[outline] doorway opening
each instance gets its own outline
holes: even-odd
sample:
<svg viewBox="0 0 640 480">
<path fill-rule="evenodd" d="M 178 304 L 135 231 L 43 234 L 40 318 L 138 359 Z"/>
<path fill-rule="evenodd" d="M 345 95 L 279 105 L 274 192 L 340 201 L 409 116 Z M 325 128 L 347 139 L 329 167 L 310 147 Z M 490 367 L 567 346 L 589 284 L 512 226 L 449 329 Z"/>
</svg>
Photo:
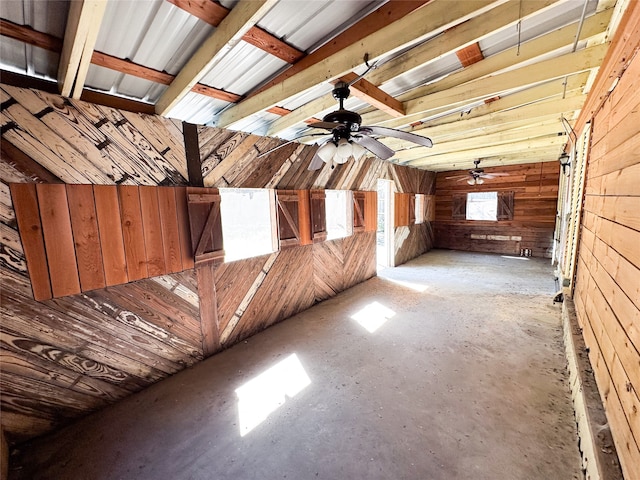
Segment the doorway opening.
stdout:
<svg viewBox="0 0 640 480">
<path fill-rule="evenodd" d="M 392 214 L 393 210 L 392 206 L 393 196 L 393 182 L 389 180 L 379 179 L 377 185 L 377 228 L 376 235 L 377 257 L 377 263 L 378 269 L 395 266 L 393 264 L 393 231 Z"/>
</svg>

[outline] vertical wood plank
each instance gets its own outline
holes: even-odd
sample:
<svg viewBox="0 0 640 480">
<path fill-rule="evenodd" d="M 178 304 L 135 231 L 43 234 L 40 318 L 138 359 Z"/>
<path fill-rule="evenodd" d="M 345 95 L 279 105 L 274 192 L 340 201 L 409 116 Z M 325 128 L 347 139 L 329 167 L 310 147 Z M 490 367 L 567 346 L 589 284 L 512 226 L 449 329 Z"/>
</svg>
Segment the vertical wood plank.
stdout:
<svg viewBox="0 0 640 480">
<path fill-rule="evenodd" d="M 152 186 L 139 186 L 139 192 L 140 202 L 147 267 L 148 277 L 157 276 L 166 274 L 167 270 L 165 265 L 163 241 L 161 220 L 157 193 L 158 187 Z"/>
<path fill-rule="evenodd" d="M 186 122 L 183 122 L 183 129 L 185 152 L 187 163 L 189 185 L 196 187 L 204 187 L 200 151 L 197 125 Z"/>
<path fill-rule="evenodd" d="M 53 296 L 58 297 L 80 293 L 80 285 L 75 252 L 74 243 L 65 185 L 61 184 L 37 184 L 36 186 L 45 246 Z"/>
<path fill-rule="evenodd" d="M 180 242 L 181 259 L 183 269 L 190 269 L 194 267 L 194 253 L 192 249 L 191 243 L 190 228 L 186 187 L 178 187 L 174 189 L 175 193 L 178 225 L 178 230 Z"/>
<path fill-rule="evenodd" d="M 167 272 L 174 273 L 183 271 L 180 244 L 180 239 L 178 223 L 176 199 L 174 188 L 166 187 L 159 187 L 157 191 L 160 216 L 161 222 L 165 264 Z"/>
<path fill-rule="evenodd" d="M 364 211 L 365 218 L 365 231 L 374 232 L 377 230 L 377 191 L 365 191 L 365 213 Z"/>
<path fill-rule="evenodd" d="M 104 272 L 106 285 L 111 286 L 126 283 L 128 279 L 126 259 L 123 241 L 123 236 L 117 187 L 112 185 L 94 185 L 93 187 L 100 243 L 102 254 Z"/>
<path fill-rule="evenodd" d="M 119 186 L 118 191 L 125 255 L 129 281 L 137 280 L 148 277 L 142 216 L 141 211 L 139 194 L 139 190 L 137 186 Z"/>
<path fill-rule="evenodd" d="M 200 319 L 202 335 L 203 351 L 205 357 L 211 355 L 220 349 L 220 340 L 219 323 L 217 308 L 217 298 L 214 277 L 214 266 L 211 262 L 197 267 L 196 272 L 200 302 Z"/>
<path fill-rule="evenodd" d="M 92 185 L 67 185 L 66 188 L 77 261 L 80 284 L 82 291 L 92 290 L 105 287 L 105 277 L 100 242 L 93 190 Z"/>
<path fill-rule="evenodd" d="M 300 244 L 303 245 L 309 245 L 313 243 L 311 227 L 310 195 L 310 190 L 298 190 L 298 206 L 299 222 Z"/>
<path fill-rule="evenodd" d="M 52 298 L 52 294 L 41 223 L 40 218 L 35 184 L 11 184 L 10 188 L 15 212 L 30 278 L 34 299 L 39 301 Z"/>
</svg>

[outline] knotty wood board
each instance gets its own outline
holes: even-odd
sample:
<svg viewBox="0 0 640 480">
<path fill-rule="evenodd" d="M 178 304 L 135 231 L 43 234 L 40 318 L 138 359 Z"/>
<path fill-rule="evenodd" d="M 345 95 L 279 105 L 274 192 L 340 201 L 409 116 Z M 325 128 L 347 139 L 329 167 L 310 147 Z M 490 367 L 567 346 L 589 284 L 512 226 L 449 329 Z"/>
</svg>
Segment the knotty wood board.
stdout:
<svg viewBox="0 0 640 480">
<path fill-rule="evenodd" d="M 179 226 L 178 214 L 175 189 L 166 187 L 159 187 L 157 191 L 159 211 L 161 223 L 163 250 L 163 256 L 167 272 L 172 273 L 178 272 L 183 270 Z"/>
</svg>

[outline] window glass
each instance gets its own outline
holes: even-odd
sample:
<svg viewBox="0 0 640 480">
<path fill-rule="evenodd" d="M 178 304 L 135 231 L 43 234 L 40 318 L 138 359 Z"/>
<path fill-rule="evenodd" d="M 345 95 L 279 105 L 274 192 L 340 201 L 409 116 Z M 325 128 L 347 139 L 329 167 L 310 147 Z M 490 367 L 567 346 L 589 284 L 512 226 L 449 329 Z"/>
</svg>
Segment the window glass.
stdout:
<svg viewBox="0 0 640 480">
<path fill-rule="evenodd" d="M 345 237 L 350 235 L 351 220 L 350 209 L 350 192 L 342 190 L 326 190 L 325 204 L 326 216 L 327 240 Z"/>
<path fill-rule="evenodd" d="M 419 224 L 424 222 L 424 194 L 415 194 L 415 224 Z"/>
<path fill-rule="evenodd" d="M 467 194 L 466 213 L 466 220 L 497 220 L 497 192 L 471 192 Z"/>
<path fill-rule="evenodd" d="M 267 189 L 238 189 L 232 188 L 226 189 L 220 188 L 221 200 L 221 211 L 222 229 L 226 262 L 275 252 L 273 238 L 272 221 L 273 217 L 271 197 L 273 192 Z"/>
</svg>

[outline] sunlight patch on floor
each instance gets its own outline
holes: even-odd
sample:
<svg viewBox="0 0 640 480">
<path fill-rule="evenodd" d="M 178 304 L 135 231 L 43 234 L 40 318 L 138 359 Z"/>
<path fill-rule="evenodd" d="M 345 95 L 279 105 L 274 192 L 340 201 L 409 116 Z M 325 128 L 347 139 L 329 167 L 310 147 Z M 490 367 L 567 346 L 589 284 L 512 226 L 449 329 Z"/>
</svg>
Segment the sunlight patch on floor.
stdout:
<svg viewBox="0 0 640 480">
<path fill-rule="evenodd" d="M 285 403 L 287 397 L 292 398 L 312 383 L 296 354 L 294 353 L 235 390 L 238 397 L 238 404 L 240 433 L 243 437 L 263 422 L 273 412 Z"/>
<path fill-rule="evenodd" d="M 372 302 L 350 317 L 355 320 L 370 333 L 374 333 L 376 331 L 391 318 L 397 313 L 377 302 Z"/>
</svg>

